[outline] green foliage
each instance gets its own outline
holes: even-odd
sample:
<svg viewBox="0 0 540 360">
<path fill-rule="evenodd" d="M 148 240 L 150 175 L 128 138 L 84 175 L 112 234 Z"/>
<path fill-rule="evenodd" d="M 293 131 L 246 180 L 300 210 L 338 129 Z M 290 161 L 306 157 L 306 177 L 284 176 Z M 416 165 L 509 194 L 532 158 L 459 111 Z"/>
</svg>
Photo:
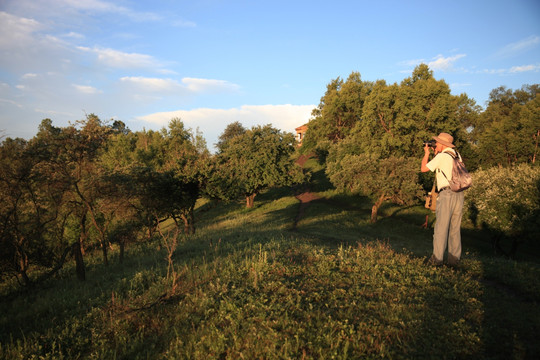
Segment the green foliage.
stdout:
<svg viewBox="0 0 540 360">
<path fill-rule="evenodd" d="M 410 157 L 419 156 L 422 149 L 422 142 L 443 131 L 453 134 L 459 147 L 461 139 L 459 137 L 463 120 L 460 115 L 464 112 L 463 108 L 467 103 L 466 98 L 451 96 L 449 87 L 444 80 L 435 80 L 432 73 L 423 63 L 415 68 L 412 77 L 406 79 L 400 84 L 387 85 L 385 81 L 378 81 L 366 100 L 362 121 L 357 126 L 353 134 L 364 152 L 373 152 L 387 158 L 389 155 Z"/>
<path fill-rule="evenodd" d="M 525 164 L 521 164 L 516 166 L 507 168 L 495 167 L 484 170 L 480 169 L 473 173 L 473 185 L 467 193 L 466 200 L 466 206 L 469 210 L 469 217 L 479 226 L 484 226 L 491 230 L 523 241 L 528 238 L 537 241 L 540 233 L 540 167 Z"/>
<path fill-rule="evenodd" d="M 302 151 L 305 152 L 315 151 L 323 154 L 328 149 L 323 146 L 327 142 L 334 143 L 346 137 L 350 131 L 362 118 L 363 107 L 367 97 L 371 90 L 372 83 L 362 81 L 359 72 L 352 72 L 344 83 L 339 77 L 327 85 L 327 89 L 325 94 L 322 98 L 318 108 L 313 111 L 305 139 L 303 140 Z"/>
<path fill-rule="evenodd" d="M 509 166 L 520 163 L 534 163 L 538 155 L 538 144 L 540 137 L 540 85 L 525 86 L 520 90 L 512 91 L 502 87 L 495 89 L 491 92 L 488 106 L 473 125 L 472 137 L 479 145 L 476 150 L 483 166 Z"/>
<path fill-rule="evenodd" d="M 224 129 L 223 133 L 219 136 L 218 140 L 219 140 L 217 144 L 215 144 L 219 152 L 223 152 L 226 148 L 229 142 L 235 137 L 243 134 L 247 131 L 240 122 L 236 121 L 231 123 Z"/>
<path fill-rule="evenodd" d="M 327 173 L 332 184 L 339 190 L 371 197 L 374 201 L 372 222 L 376 221 L 378 208 L 386 201 L 390 200 L 394 203 L 405 205 L 413 204 L 422 194 L 422 188 L 417 184 L 418 176 L 418 162 L 415 158 L 391 157 L 381 159 L 373 154 L 362 153 L 358 155 L 352 154 L 344 154 L 340 161 L 328 162 Z"/>
<path fill-rule="evenodd" d="M 374 202 L 372 221 L 376 221 L 378 208 L 387 200 L 400 204 L 411 204 L 421 196 L 422 187 L 418 183 L 419 153 L 422 149 L 421 143 L 442 131 L 460 134 L 464 120 L 459 116 L 467 109 L 472 110 L 466 98 L 452 96 L 448 85 L 443 81 L 434 80 L 432 73 L 426 65 L 420 65 L 414 71 L 412 77 L 404 80 L 400 86 L 396 84 L 388 86 L 385 81 L 378 81 L 372 86 L 363 106 L 362 119 L 356 123 L 345 138 L 330 146 L 327 160 L 329 178 L 336 188 L 372 197 Z"/>
<path fill-rule="evenodd" d="M 295 150 L 295 142 L 293 134 L 283 132 L 270 126 L 265 126 L 256 126 L 240 135 L 235 136 L 229 140 L 224 150 L 219 154 L 215 168 L 214 177 L 212 183 L 216 188 L 212 192 L 216 197 L 225 196 L 231 199 L 242 195 L 247 197 L 247 207 L 252 207 L 255 195 L 270 187 L 291 185 L 296 181 L 302 180 L 302 170 L 293 163 L 292 156 Z"/>
</svg>

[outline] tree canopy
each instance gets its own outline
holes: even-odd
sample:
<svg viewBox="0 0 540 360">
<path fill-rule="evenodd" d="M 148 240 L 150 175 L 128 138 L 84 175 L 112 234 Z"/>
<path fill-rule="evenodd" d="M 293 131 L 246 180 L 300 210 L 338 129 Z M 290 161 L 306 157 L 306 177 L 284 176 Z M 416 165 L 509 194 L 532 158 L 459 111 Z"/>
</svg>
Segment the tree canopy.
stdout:
<svg viewBox="0 0 540 360">
<path fill-rule="evenodd" d="M 451 94 L 449 86 L 442 80 L 436 80 L 427 65 L 422 64 L 415 68 L 411 77 L 405 79 L 399 84 L 388 85 L 384 80 L 380 80 L 371 85 L 362 109 L 358 113 L 359 118 L 343 139 L 329 146 L 327 174 L 334 185 L 338 188 L 373 196 L 374 206 L 372 212 L 372 221 L 376 221 L 378 208 L 386 199 L 401 204 L 409 203 L 421 195 L 418 183 L 418 165 L 423 142 L 442 131 L 453 134 L 457 145 L 464 142 L 462 129 L 464 123 L 469 119 L 463 116 L 477 110 L 466 96 L 455 96 Z"/>
<path fill-rule="evenodd" d="M 484 166 L 509 166 L 521 163 L 535 163 L 538 155 L 538 146 L 540 135 L 540 85 L 526 86 L 519 90 L 513 91 L 503 87 L 495 88 L 490 94 L 490 99 L 486 109 L 471 126 L 471 137 L 476 145 L 477 155 Z"/>
<path fill-rule="evenodd" d="M 255 196 L 268 187 L 290 185 L 301 177 L 301 169 L 295 165 L 291 156 L 295 150 L 295 140 L 293 134 L 280 131 L 270 125 L 264 126 L 255 126 L 241 134 L 230 138 L 225 148 L 219 155 L 219 168 L 220 176 L 223 180 L 221 184 L 230 188 L 233 181 L 235 185 L 233 192 L 221 191 L 231 197 L 242 195 L 246 197 L 246 206 L 249 208 L 253 206 Z"/>
</svg>

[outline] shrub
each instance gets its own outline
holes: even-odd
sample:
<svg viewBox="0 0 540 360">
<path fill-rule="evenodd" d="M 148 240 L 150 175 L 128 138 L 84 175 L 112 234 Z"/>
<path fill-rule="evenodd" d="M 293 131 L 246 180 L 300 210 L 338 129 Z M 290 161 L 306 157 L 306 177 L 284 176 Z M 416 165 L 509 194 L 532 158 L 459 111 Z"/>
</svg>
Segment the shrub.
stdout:
<svg viewBox="0 0 540 360">
<path fill-rule="evenodd" d="M 481 169 L 473 173 L 473 185 L 468 192 L 466 198 L 466 208 L 468 212 L 468 216 L 476 226 L 480 226 L 493 232 L 497 247 L 501 238 L 512 238 L 512 249 L 510 255 L 514 255 L 519 243 L 529 239 L 539 238 L 538 234 L 540 227 L 539 219 L 540 213 L 540 167 L 527 164 L 521 164 L 510 168 L 493 167 L 485 170 Z"/>
</svg>

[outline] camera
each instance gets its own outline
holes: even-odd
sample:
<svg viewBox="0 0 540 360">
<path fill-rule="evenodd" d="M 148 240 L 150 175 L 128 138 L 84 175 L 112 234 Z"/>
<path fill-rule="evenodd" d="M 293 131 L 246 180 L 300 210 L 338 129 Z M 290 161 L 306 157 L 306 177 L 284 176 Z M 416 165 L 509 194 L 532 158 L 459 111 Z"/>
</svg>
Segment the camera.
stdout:
<svg viewBox="0 0 540 360">
<path fill-rule="evenodd" d="M 424 148 L 426 146 L 433 148 L 436 148 L 436 140 L 432 139 L 430 140 L 424 141 L 423 144 Z"/>
</svg>

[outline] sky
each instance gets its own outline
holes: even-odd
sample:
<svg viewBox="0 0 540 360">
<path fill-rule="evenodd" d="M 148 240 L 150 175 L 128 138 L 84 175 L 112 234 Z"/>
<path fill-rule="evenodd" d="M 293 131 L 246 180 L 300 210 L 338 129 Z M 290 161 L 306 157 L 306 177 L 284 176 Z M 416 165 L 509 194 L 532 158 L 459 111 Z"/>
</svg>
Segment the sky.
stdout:
<svg viewBox="0 0 540 360">
<path fill-rule="evenodd" d="M 122 120 L 131 131 L 163 129 L 176 116 L 195 132 L 201 132 L 211 151 L 227 124 L 238 121 L 246 127 L 269 124 L 288 132 L 309 121 L 313 109 L 318 106 L 328 84 L 339 77 L 345 80 L 353 72 L 359 72 L 363 81 L 385 80 L 389 83 L 401 83 L 421 63 L 428 64 L 437 80 L 445 80 L 455 96 L 464 93 L 484 107 L 491 91 L 501 86 L 516 90 L 527 84 L 540 84 L 540 0 L 460 0 L 450 1 L 380 0 L 374 1 L 262 0 L 0 0 L 0 137 L 33 138 L 43 118 L 50 118 L 54 126 L 63 127 L 94 113 L 103 121 Z"/>
</svg>

